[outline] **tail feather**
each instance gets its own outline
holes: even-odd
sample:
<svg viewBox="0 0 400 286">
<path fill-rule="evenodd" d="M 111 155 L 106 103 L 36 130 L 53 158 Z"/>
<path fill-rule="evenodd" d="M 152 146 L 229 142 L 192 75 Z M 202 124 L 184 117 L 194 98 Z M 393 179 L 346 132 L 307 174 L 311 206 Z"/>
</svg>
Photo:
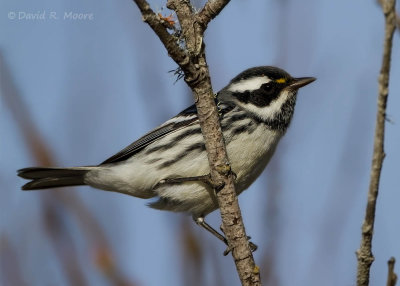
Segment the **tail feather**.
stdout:
<svg viewBox="0 0 400 286">
<path fill-rule="evenodd" d="M 27 179 L 32 180 L 23 186 L 22 185 L 22 190 L 34 190 L 51 188 L 60 187 L 71 186 L 84 185 L 84 176 L 94 167 L 86 167 L 64 168 L 55 168 L 35 167 L 31 167 L 18 170 L 18 176 Z"/>
</svg>

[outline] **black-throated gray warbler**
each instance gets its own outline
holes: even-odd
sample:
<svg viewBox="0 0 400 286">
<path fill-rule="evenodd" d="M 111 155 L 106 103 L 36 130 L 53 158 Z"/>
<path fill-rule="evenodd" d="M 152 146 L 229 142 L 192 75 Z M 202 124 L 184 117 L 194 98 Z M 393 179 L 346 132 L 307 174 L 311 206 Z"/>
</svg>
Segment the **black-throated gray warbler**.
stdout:
<svg viewBox="0 0 400 286">
<path fill-rule="evenodd" d="M 195 104 L 136 141 L 99 165 L 67 168 L 53 168 L 39 167 L 25 168 L 18 171 L 20 177 L 32 180 L 22 187 L 23 190 L 30 190 L 79 185 L 89 185 L 96 188 L 126 194 L 145 199 L 157 197 L 149 206 L 156 209 L 190 213 L 198 224 L 204 227 L 226 243 L 225 238 L 207 224 L 203 217 L 218 208 L 212 187 L 201 180 L 195 180 L 209 173 L 209 168 L 204 141 L 199 124 Z M 313 77 L 294 78 L 282 69 L 269 66 L 249 68 L 238 75 L 224 88 L 217 94 L 216 99 L 220 114 L 220 121 L 232 170 L 236 175 L 235 183 L 238 194 L 249 187 L 265 168 L 274 152 L 281 137 L 285 134 L 293 115 L 298 89 L 314 81 Z"/>
</svg>

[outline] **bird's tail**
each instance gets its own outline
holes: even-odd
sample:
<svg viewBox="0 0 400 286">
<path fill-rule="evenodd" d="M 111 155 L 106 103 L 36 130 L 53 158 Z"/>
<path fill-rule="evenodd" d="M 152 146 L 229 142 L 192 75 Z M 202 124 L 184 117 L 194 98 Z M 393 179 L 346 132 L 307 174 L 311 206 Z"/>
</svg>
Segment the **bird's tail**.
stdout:
<svg viewBox="0 0 400 286">
<path fill-rule="evenodd" d="M 19 176 L 25 179 L 30 179 L 31 181 L 22 186 L 22 190 L 34 190 L 52 188 L 70 186 L 84 185 L 84 178 L 87 173 L 95 167 L 82 167 L 60 168 L 33 167 L 18 170 L 18 176 Z"/>
</svg>

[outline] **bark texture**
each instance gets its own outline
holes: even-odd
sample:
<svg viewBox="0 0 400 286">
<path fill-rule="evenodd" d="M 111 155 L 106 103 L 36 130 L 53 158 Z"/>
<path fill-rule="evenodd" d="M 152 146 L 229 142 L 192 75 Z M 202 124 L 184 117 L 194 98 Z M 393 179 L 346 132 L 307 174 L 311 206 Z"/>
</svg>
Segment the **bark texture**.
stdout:
<svg viewBox="0 0 400 286">
<path fill-rule="evenodd" d="M 395 272 L 394 273 L 395 259 L 394 257 L 391 257 L 388 262 L 388 273 L 387 282 L 386 286 L 395 286 L 397 281 L 397 276 Z"/>
<path fill-rule="evenodd" d="M 194 93 L 200 124 L 204 138 L 209 161 L 211 178 L 214 186 L 224 186 L 216 195 L 221 214 L 223 230 L 228 241 L 242 285 L 261 285 L 259 269 L 255 264 L 249 245 L 236 195 L 234 183 L 234 176 L 231 171 L 221 130 L 217 108 L 215 104 L 206 58 L 203 38 L 205 30 L 210 21 L 217 16 L 224 7 L 228 4 L 230 0 L 209 0 L 200 11 L 196 13 L 189 0 L 168 0 L 167 7 L 175 12 L 179 23 L 179 30 L 171 24 L 171 19 L 166 20 L 159 14 L 155 14 L 146 0 L 134 0 L 141 12 L 144 21 L 148 23 L 163 43 L 172 59 L 177 63 L 184 74 L 185 80 Z"/>
<path fill-rule="evenodd" d="M 379 91 L 377 107 L 377 115 L 375 131 L 373 154 L 369 189 L 365 217 L 362 227 L 362 236 L 359 250 L 357 252 L 358 265 L 357 274 L 357 286 L 365 286 L 369 285 L 370 267 L 374 260 L 372 252 L 372 243 L 375 217 L 376 203 L 378 195 L 380 176 L 385 155 L 384 150 L 384 138 L 386 114 L 386 109 L 388 94 L 391 55 L 393 34 L 396 27 L 396 23 L 395 0 L 387 0 L 382 2 L 382 6 L 385 18 L 385 32 L 383 58 L 379 79 Z"/>
</svg>

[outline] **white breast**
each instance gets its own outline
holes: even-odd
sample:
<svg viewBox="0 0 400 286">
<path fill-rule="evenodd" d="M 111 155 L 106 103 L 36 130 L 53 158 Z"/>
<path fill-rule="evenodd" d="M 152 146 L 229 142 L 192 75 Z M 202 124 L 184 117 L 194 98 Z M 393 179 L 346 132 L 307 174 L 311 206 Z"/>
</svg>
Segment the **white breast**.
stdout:
<svg viewBox="0 0 400 286">
<path fill-rule="evenodd" d="M 259 124 L 254 131 L 250 134 L 239 135 L 227 144 L 227 150 L 232 169 L 237 176 L 236 185 L 239 193 L 248 188 L 261 173 L 264 169 L 270 160 L 282 135 L 282 132 L 268 129 L 265 125 Z"/>
</svg>

